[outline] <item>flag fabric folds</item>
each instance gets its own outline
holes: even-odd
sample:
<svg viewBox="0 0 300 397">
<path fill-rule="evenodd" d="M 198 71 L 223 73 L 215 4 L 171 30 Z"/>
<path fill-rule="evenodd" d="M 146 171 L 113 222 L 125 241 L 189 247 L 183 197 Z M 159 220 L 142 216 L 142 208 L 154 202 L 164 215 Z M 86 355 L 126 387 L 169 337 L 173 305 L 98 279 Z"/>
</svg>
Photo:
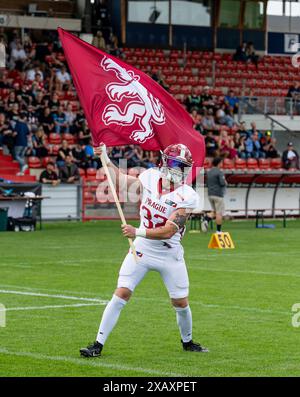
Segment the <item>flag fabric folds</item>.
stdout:
<svg viewBox="0 0 300 397">
<path fill-rule="evenodd" d="M 191 151 L 195 166 L 202 167 L 205 156 L 205 145 L 203 136 L 197 131 L 193 129 L 193 123 L 191 117 L 181 105 L 163 88 L 148 75 L 117 58 L 98 49 L 59 27 L 58 29 L 59 35 L 75 86 L 91 132 L 94 146 L 98 146 L 102 141 L 108 146 L 116 146 L 132 144 L 140 145 L 144 150 L 162 150 L 170 144 L 178 143 L 185 144 Z"/>
</svg>

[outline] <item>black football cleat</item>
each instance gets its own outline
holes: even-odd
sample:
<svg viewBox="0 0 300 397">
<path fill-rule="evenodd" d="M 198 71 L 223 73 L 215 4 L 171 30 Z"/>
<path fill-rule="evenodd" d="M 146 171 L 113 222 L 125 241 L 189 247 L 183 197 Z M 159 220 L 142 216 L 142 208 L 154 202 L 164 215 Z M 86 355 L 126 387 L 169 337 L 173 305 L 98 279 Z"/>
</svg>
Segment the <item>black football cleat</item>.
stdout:
<svg viewBox="0 0 300 397">
<path fill-rule="evenodd" d="M 96 341 L 95 342 L 85 348 L 81 348 L 80 351 L 81 356 L 90 358 L 91 357 L 97 357 L 101 356 L 101 352 L 103 348 L 103 345 L 100 343 Z"/>
<path fill-rule="evenodd" d="M 209 352 L 208 348 L 202 346 L 198 343 L 193 342 L 192 340 L 188 342 L 183 342 L 181 339 L 182 347 L 183 345 L 183 350 L 188 351 L 194 352 L 205 353 Z"/>
</svg>

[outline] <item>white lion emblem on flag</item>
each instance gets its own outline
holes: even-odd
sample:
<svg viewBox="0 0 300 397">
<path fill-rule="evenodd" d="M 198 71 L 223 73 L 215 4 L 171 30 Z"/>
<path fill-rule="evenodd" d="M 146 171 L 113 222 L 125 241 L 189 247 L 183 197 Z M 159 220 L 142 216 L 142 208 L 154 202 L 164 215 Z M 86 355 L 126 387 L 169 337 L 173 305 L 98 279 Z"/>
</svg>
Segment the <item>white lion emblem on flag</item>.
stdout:
<svg viewBox="0 0 300 397">
<path fill-rule="evenodd" d="M 106 71 L 113 71 L 118 79 L 122 83 L 111 83 L 106 86 L 106 92 L 110 99 L 115 102 L 120 102 L 125 98 L 133 99 L 128 102 L 123 110 L 117 104 L 110 104 L 106 106 L 102 114 L 102 119 L 106 126 L 112 123 L 126 126 L 133 125 L 137 119 L 140 127 L 131 133 L 130 138 L 139 143 L 143 143 L 154 135 L 152 123 L 161 125 L 165 123 L 165 117 L 163 107 L 159 100 L 152 95 L 139 81 L 140 77 L 131 70 L 127 70 L 105 56 L 101 62 L 101 67 Z"/>
</svg>

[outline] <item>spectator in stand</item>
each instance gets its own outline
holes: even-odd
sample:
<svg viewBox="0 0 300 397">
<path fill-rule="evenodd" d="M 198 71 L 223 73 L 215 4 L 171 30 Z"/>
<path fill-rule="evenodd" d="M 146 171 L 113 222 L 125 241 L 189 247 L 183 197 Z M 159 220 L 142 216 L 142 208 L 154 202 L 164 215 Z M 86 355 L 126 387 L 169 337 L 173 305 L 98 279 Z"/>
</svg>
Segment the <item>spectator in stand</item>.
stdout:
<svg viewBox="0 0 300 397">
<path fill-rule="evenodd" d="M 86 129 L 86 121 L 83 109 L 81 108 L 80 108 L 76 115 L 76 117 L 74 121 L 75 132 L 78 133 L 80 132 L 78 131 L 85 131 Z"/>
<path fill-rule="evenodd" d="M 40 90 L 44 88 L 44 84 L 43 82 L 41 73 L 36 73 L 35 75 L 34 82 L 33 80 L 32 84 L 35 89 L 35 91 L 38 90 Z"/>
<path fill-rule="evenodd" d="M 58 92 L 54 92 L 49 102 L 49 106 L 51 110 L 51 111 L 55 111 L 58 110 L 58 109 L 60 105 L 59 97 L 57 93 Z"/>
<path fill-rule="evenodd" d="M 55 169 L 55 164 L 52 162 L 48 162 L 45 170 L 43 171 L 42 172 L 39 179 L 40 183 L 47 184 L 51 184 L 52 186 L 56 186 L 60 183 L 60 179 L 58 177 L 57 173 Z"/>
<path fill-rule="evenodd" d="M 35 133 L 32 137 L 32 140 L 34 155 L 40 158 L 45 157 L 48 155 L 47 143 L 46 139 L 46 135 L 43 129 L 43 127 L 39 127 Z"/>
<path fill-rule="evenodd" d="M 245 141 L 247 140 L 247 137 L 243 135 L 242 134 L 239 140 L 239 145 L 236 147 L 238 151 L 238 157 L 243 158 L 243 159 L 247 158 L 246 149 Z"/>
<path fill-rule="evenodd" d="M 9 123 L 6 119 L 5 113 L 1 113 L 0 116 L 0 144 L 3 148 L 3 153 L 5 154 L 9 154 L 13 155 L 14 142 L 14 138 L 12 129 Z"/>
<path fill-rule="evenodd" d="M 237 156 L 237 151 L 234 147 L 234 143 L 232 139 L 228 135 L 227 131 L 222 130 L 220 134 L 220 156 L 223 158 L 235 159 Z"/>
<path fill-rule="evenodd" d="M 226 114 L 224 110 L 220 109 L 216 112 L 216 121 L 218 125 L 224 126 L 224 125 L 230 128 L 231 128 L 235 125 L 235 121 L 234 120 L 230 115 Z"/>
<path fill-rule="evenodd" d="M 245 121 L 241 121 L 238 126 L 238 130 L 237 131 L 240 135 L 241 136 L 249 137 L 248 136 L 248 132 L 247 130 Z"/>
<path fill-rule="evenodd" d="M 91 139 L 91 135 L 89 129 L 85 128 L 85 129 L 79 131 L 78 134 L 78 139 L 80 144 L 84 146 L 85 145 L 89 144 L 89 143 Z"/>
<path fill-rule="evenodd" d="M 156 151 L 151 151 L 147 153 L 146 156 L 149 160 L 148 164 L 148 168 L 157 167 L 159 163 L 160 159 L 160 152 Z"/>
<path fill-rule="evenodd" d="M 206 152 L 206 156 L 209 157 L 214 157 L 218 156 L 219 150 L 219 146 L 214 136 L 212 131 L 208 131 L 208 132 L 205 138 Z"/>
<path fill-rule="evenodd" d="M 241 153 L 245 152 L 245 146 L 244 142 L 246 138 L 246 135 L 242 135 L 240 132 L 236 132 L 234 135 L 233 140 L 233 145 L 235 149 L 237 152 L 238 157 L 241 157 Z"/>
<path fill-rule="evenodd" d="M 259 57 L 260 56 L 256 55 L 254 46 L 253 42 L 248 42 L 247 45 L 246 49 L 247 61 L 249 61 L 255 64 L 257 68 L 258 65 Z"/>
<path fill-rule="evenodd" d="M 70 154 L 65 156 L 65 161 L 64 166 L 60 168 L 60 178 L 63 183 L 75 183 L 80 180 L 80 176 L 79 171 L 77 165 L 73 163 L 73 158 Z"/>
<path fill-rule="evenodd" d="M 7 116 L 10 121 L 10 123 L 13 129 L 15 127 L 16 123 L 19 119 L 20 113 L 20 108 L 18 103 L 15 103 L 10 106 L 8 111 L 7 112 Z"/>
<path fill-rule="evenodd" d="M 245 158 L 253 158 L 257 159 L 261 158 L 265 158 L 266 156 L 262 148 L 259 138 L 259 134 L 256 130 L 254 133 L 245 140 L 245 153 L 240 157 Z"/>
<path fill-rule="evenodd" d="M 8 111 L 10 110 L 12 105 L 16 103 L 18 103 L 16 97 L 15 92 L 13 91 L 11 91 L 5 101 L 5 110 Z"/>
<path fill-rule="evenodd" d="M 116 147 L 113 147 L 110 156 L 111 160 L 115 165 L 119 167 L 120 166 L 119 161 L 124 158 L 125 146 L 120 146 Z"/>
<path fill-rule="evenodd" d="M 89 141 L 87 145 L 86 144 L 84 148 L 86 156 L 86 157 L 89 163 L 89 167 L 97 169 L 101 167 L 101 162 L 98 156 L 95 156 L 94 152 L 91 138 L 89 138 Z"/>
<path fill-rule="evenodd" d="M 63 140 L 62 143 L 62 145 L 59 150 L 58 153 L 56 161 L 59 168 L 63 167 L 65 163 L 67 155 L 68 156 L 72 156 L 72 151 L 68 144 L 69 143 L 65 140 Z"/>
<path fill-rule="evenodd" d="M 54 125 L 53 115 L 52 115 L 49 107 L 45 107 L 44 110 L 43 114 L 39 117 L 39 122 L 43 128 L 46 134 L 49 135 L 54 129 L 55 123 Z"/>
<path fill-rule="evenodd" d="M 75 128 L 74 128 L 73 124 L 76 118 L 76 114 L 73 112 L 72 108 L 72 104 L 70 103 L 68 103 L 65 113 L 67 126 L 68 126 L 68 131 L 73 134 L 75 132 Z"/>
<path fill-rule="evenodd" d="M 92 45 L 101 50 L 105 51 L 106 49 L 106 44 L 105 40 L 101 31 L 97 31 L 96 35 L 94 36 L 92 41 Z"/>
<path fill-rule="evenodd" d="M 36 97 L 33 98 L 32 104 L 35 110 L 36 114 L 38 118 L 43 114 L 45 106 L 46 101 L 45 101 L 43 92 L 42 91 L 38 91 Z"/>
<path fill-rule="evenodd" d="M 265 153 L 267 158 L 276 158 L 280 157 L 279 153 L 275 146 L 276 146 L 276 139 L 271 137 L 273 136 L 272 135 L 271 131 L 266 131 L 266 133 L 261 137 L 260 142 Z"/>
<path fill-rule="evenodd" d="M 191 94 L 187 96 L 186 101 L 185 99 L 185 104 L 187 108 L 187 111 L 190 112 L 194 109 L 195 109 L 198 111 L 200 110 L 201 104 L 201 99 L 200 95 L 197 95 L 194 87 L 192 87 Z"/>
<path fill-rule="evenodd" d="M 27 116 L 28 124 L 30 131 L 36 132 L 35 131 L 37 130 L 38 126 L 38 118 L 33 106 L 30 104 L 27 109 Z"/>
<path fill-rule="evenodd" d="M 145 168 L 149 168 L 148 163 L 149 162 L 147 158 L 143 149 L 139 146 L 134 146 L 134 150 L 137 160 L 137 166 L 143 167 Z"/>
<path fill-rule="evenodd" d="M 289 142 L 287 148 L 283 153 L 282 158 L 283 165 L 285 169 L 290 169 L 292 168 L 299 169 L 299 155 L 297 151 L 295 150 L 292 142 Z"/>
<path fill-rule="evenodd" d="M 40 68 L 38 64 L 32 65 L 34 64 L 30 64 L 28 67 L 26 74 L 26 80 L 32 82 L 33 82 L 36 76 L 36 74 L 40 74 L 42 82 L 44 80 L 43 75 L 43 73 Z"/>
<path fill-rule="evenodd" d="M 198 112 L 197 108 L 193 108 L 191 111 L 191 115 L 194 125 L 194 129 L 199 130 L 197 131 L 202 131 L 201 120 L 202 122 L 202 117 Z"/>
<path fill-rule="evenodd" d="M 237 48 L 236 52 L 233 57 L 233 59 L 234 61 L 247 62 L 247 52 L 246 54 L 247 47 L 247 43 L 245 42 L 243 42 L 242 45 Z"/>
<path fill-rule="evenodd" d="M 213 113 L 213 109 L 204 109 L 204 116 L 202 117 L 201 124 L 205 132 L 206 131 L 216 131 L 217 129 Z"/>
<path fill-rule="evenodd" d="M 60 134 L 61 133 L 65 132 L 69 132 L 69 127 L 66 120 L 66 116 L 63 109 L 63 106 L 60 105 L 58 109 L 58 111 L 53 114 L 53 118 L 55 127 L 55 132 Z"/>
<path fill-rule="evenodd" d="M 127 160 L 127 167 L 130 168 L 138 166 L 141 166 L 140 161 L 136 153 L 134 145 L 129 145 L 125 147 L 124 158 L 125 159 Z"/>
<path fill-rule="evenodd" d="M 225 96 L 225 103 L 228 108 L 232 114 L 236 114 L 238 113 L 239 105 L 239 99 L 235 96 L 234 91 L 230 89 L 227 96 Z"/>
<path fill-rule="evenodd" d="M 262 138 L 262 134 L 257 128 L 257 126 L 255 122 L 251 122 L 251 125 L 250 123 L 251 128 L 247 131 L 247 135 L 250 136 L 254 134 L 255 133 L 257 133 L 259 137 L 260 140 Z"/>
<path fill-rule="evenodd" d="M 27 140 L 30 132 L 28 127 L 27 122 L 26 114 L 22 112 L 21 114 L 20 112 L 20 117 L 16 124 L 14 128 L 15 143 L 14 152 L 14 159 L 18 161 L 20 166 L 20 171 L 19 175 L 24 175 L 24 172 L 28 167 L 25 160 L 25 154 L 28 146 L 28 142 Z"/>
<path fill-rule="evenodd" d="M 79 143 L 78 142 L 72 150 L 72 154 L 74 165 L 75 163 L 78 167 L 79 168 L 86 169 L 90 167 L 91 166 L 88 159 L 85 151 Z"/>
<path fill-rule="evenodd" d="M 20 71 L 24 69 L 23 68 L 27 59 L 27 56 L 23 47 L 21 44 L 22 43 L 17 43 L 16 47 L 12 49 L 10 60 L 10 63 L 11 69 L 16 69 Z"/>
<path fill-rule="evenodd" d="M 71 77 L 69 73 L 68 74 L 67 69 L 65 65 L 63 65 L 56 73 L 56 78 L 59 83 L 60 83 L 60 89 L 64 88 L 64 89 L 69 86 L 71 81 Z"/>
<path fill-rule="evenodd" d="M 208 109 L 210 108 L 213 109 L 215 105 L 215 103 L 213 99 L 213 97 L 210 93 L 210 88 L 209 86 L 205 86 L 202 93 L 200 99 L 201 97 L 201 107 L 204 107 Z"/>
</svg>

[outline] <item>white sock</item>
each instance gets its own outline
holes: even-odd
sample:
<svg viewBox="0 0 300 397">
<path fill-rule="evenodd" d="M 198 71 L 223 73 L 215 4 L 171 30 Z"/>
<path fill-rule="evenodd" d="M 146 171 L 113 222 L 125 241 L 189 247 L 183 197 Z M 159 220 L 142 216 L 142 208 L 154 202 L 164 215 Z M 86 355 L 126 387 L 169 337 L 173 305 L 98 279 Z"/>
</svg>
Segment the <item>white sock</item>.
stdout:
<svg viewBox="0 0 300 397">
<path fill-rule="evenodd" d="M 107 305 L 103 313 L 102 318 L 96 340 L 103 345 L 116 324 L 118 320 L 121 311 L 127 302 L 126 300 L 122 299 L 115 295 L 114 294 L 112 298 Z"/>
<path fill-rule="evenodd" d="M 191 310 L 189 305 L 184 308 L 179 307 L 175 307 L 177 323 L 180 331 L 182 341 L 185 342 L 189 342 L 192 338 L 192 315 Z"/>
</svg>

